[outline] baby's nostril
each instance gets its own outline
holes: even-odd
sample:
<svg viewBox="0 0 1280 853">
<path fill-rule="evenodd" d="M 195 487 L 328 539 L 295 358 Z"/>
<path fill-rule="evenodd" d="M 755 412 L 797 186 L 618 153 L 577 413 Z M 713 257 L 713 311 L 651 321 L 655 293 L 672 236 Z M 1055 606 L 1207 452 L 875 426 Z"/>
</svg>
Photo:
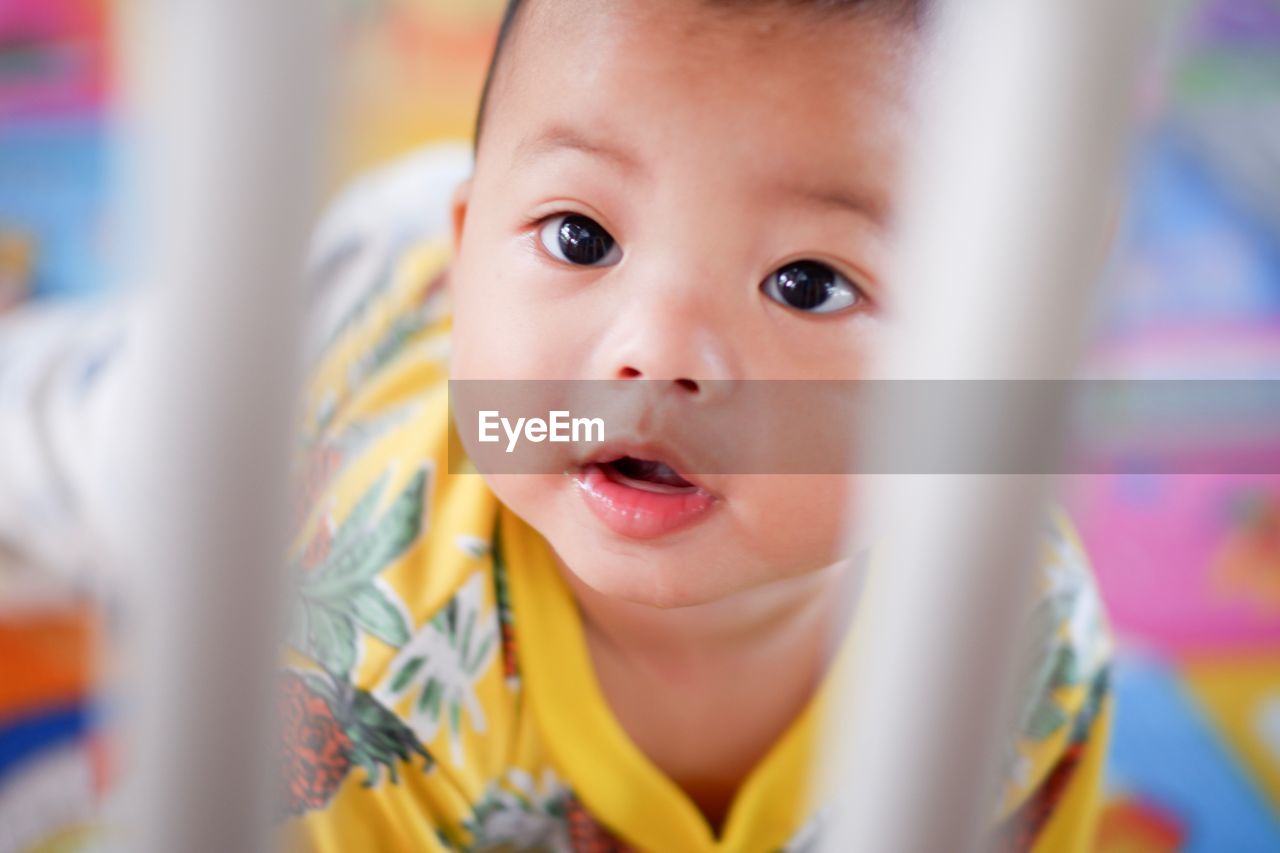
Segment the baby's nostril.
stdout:
<svg viewBox="0 0 1280 853">
<path fill-rule="evenodd" d="M 691 379 L 685 378 L 681 378 L 674 381 L 676 384 L 683 389 L 692 393 L 696 393 L 700 390 L 697 382 Z"/>
<path fill-rule="evenodd" d="M 629 366 L 624 366 L 619 371 L 618 378 L 625 379 L 634 379 L 639 378 L 643 375 L 639 370 Z"/>
</svg>

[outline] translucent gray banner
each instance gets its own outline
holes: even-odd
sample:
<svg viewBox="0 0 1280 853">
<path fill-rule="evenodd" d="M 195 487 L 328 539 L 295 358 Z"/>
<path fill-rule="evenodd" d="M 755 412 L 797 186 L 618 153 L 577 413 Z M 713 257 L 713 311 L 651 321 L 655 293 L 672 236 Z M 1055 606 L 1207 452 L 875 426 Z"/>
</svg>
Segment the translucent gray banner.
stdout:
<svg viewBox="0 0 1280 853">
<path fill-rule="evenodd" d="M 449 461 L 453 473 L 535 474 L 572 473 L 587 465 L 620 462 L 631 474 L 656 479 L 718 474 L 1280 473 L 1280 380 L 846 381 L 475 381 L 450 382 L 450 407 L 454 432 Z M 872 415 L 895 428 L 880 431 L 873 443 L 858 442 Z"/>
</svg>

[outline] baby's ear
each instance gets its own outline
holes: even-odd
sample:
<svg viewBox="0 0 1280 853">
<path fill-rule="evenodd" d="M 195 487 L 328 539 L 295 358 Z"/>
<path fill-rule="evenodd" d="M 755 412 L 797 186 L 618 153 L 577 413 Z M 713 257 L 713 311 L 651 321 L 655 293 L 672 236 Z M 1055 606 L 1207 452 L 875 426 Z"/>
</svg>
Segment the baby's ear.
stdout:
<svg viewBox="0 0 1280 853">
<path fill-rule="evenodd" d="M 460 183 L 454 191 L 451 201 L 452 247 L 455 256 L 459 253 L 461 246 L 473 183 L 473 179 L 469 177 Z"/>
</svg>

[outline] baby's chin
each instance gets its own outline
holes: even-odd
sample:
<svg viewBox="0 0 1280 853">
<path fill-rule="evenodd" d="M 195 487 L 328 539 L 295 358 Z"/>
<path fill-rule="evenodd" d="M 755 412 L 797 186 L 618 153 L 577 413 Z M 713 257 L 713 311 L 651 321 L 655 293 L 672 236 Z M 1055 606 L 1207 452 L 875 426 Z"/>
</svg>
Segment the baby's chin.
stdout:
<svg viewBox="0 0 1280 853">
<path fill-rule="evenodd" d="M 619 536 L 584 507 L 577 485 L 563 475 L 491 475 L 485 479 L 500 500 L 545 539 L 574 595 L 597 595 L 613 601 L 662 609 L 690 608 L 725 601 L 748 591 L 819 570 L 840 559 L 828 542 L 811 542 L 808 550 L 791 539 L 785 546 L 786 558 L 767 546 L 768 532 L 757 530 L 754 537 L 737 528 L 728 506 L 703 522 L 659 538 L 631 539 Z"/>
<path fill-rule="evenodd" d="M 588 549 L 582 549 L 573 541 L 559 547 L 549 538 L 561 569 L 570 585 L 581 594 L 583 586 L 594 594 L 613 601 L 664 610 L 695 607 L 725 601 L 763 582 L 752 583 L 741 577 L 729 577 L 718 567 L 698 566 L 696 561 L 681 559 L 678 553 L 648 560 L 631 555 L 604 554 Z"/>
</svg>

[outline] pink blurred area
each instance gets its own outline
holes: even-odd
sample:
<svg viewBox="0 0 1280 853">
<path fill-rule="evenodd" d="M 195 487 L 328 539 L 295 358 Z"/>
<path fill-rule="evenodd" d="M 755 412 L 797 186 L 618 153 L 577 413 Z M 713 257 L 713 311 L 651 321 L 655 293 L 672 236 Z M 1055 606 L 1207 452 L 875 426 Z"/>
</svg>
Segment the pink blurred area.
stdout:
<svg viewBox="0 0 1280 853">
<path fill-rule="evenodd" d="M 93 109 L 100 106 L 108 87 L 109 47 L 106 30 L 109 10 L 109 0 L 0 0 L 0 119 Z"/>
<path fill-rule="evenodd" d="M 1162 649 L 1171 654 L 1280 650 L 1280 478 L 1273 475 L 1134 474 L 1117 476 L 1082 476 L 1071 485 L 1075 519 L 1090 550 L 1109 611 L 1120 638 L 1131 644 Z"/>
<path fill-rule="evenodd" d="M 70 32 L 81 32 L 91 29 L 100 22 L 103 8 L 103 0 L 0 0 L 0 32 L 32 38 L 60 37 Z"/>
<path fill-rule="evenodd" d="M 432 140 L 468 139 L 502 1 L 493 0 L 344 0 L 338 68 L 337 138 L 333 177 L 335 185 L 374 165 Z M 0 0 L 0 120 L 25 122 L 99 114 L 115 94 L 111 80 L 112 12 L 117 0 Z"/>
</svg>

